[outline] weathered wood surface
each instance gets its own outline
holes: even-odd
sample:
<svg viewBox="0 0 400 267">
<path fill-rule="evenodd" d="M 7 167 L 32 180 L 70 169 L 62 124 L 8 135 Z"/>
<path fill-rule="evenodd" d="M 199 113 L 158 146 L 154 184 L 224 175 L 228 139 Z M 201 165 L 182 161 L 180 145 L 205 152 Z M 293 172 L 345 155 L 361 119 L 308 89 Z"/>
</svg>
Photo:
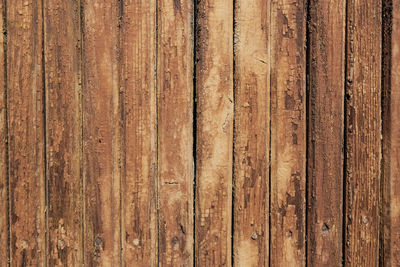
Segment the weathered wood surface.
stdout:
<svg viewBox="0 0 400 267">
<path fill-rule="evenodd" d="M 272 266 L 305 266 L 305 255 L 306 249 L 305 245 L 306 181 L 306 86 L 306 52 L 305 48 L 306 28 L 306 1 L 296 1 L 280 0 L 271 2 L 271 112 L 271 196 L 271 221 L 270 225 L 271 235 L 270 262 Z"/>
<path fill-rule="evenodd" d="M 82 219 L 81 146 L 82 118 L 80 106 L 81 90 L 80 11 L 78 1 L 46 0 L 44 4 L 44 40 L 46 107 L 46 151 L 47 213 L 47 240 L 48 244 L 47 261 L 49 266 L 78 266 L 82 260 Z"/>
<path fill-rule="evenodd" d="M 397 266 L 400 259 L 399 178 L 400 131 L 397 119 L 400 115 L 399 16 L 400 0 L 344 0 L 274 1 L 170 0 L 0 0 L 0 44 L 0 266 L 9 266 L 342 266 Z"/>
<path fill-rule="evenodd" d="M 120 165 L 121 153 L 120 149 L 121 143 L 121 125 L 119 71 L 119 44 L 118 39 L 119 25 L 119 5 L 117 1 L 99 0 L 84 0 L 82 3 L 83 19 L 82 23 L 83 41 L 82 47 L 83 75 L 82 103 L 83 117 L 83 183 L 84 205 L 84 238 L 83 243 L 85 264 L 89 266 L 101 265 L 106 266 L 116 266 L 120 264 L 121 257 L 120 207 L 120 190 L 121 174 Z"/>
<path fill-rule="evenodd" d="M 194 178 L 193 165 L 193 43 L 193 31 L 192 27 L 193 15 L 193 2 L 188 0 L 180 1 L 158 1 L 158 67 L 157 71 L 158 109 L 158 220 L 159 265 L 164 266 L 190 266 L 193 262 L 193 182 Z"/>
<path fill-rule="evenodd" d="M 269 189 L 269 144 L 270 80 L 269 35 L 270 3 L 260 0 L 252 2 L 244 0 L 235 2 L 235 41 L 234 51 L 235 69 L 234 73 L 235 95 L 234 160 L 234 187 L 233 260 L 235 266 L 268 266 L 269 253 L 269 197 L 267 193 Z"/>
<path fill-rule="evenodd" d="M 0 95 L 0 204 L 0 266 L 7 266 L 8 262 L 9 254 L 8 255 L 9 250 L 8 243 L 9 235 L 8 227 L 9 223 L 8 200 L 8 154 L 7 156 L 8 150 L 7 111 L 7 90 L 6 79 L 7 75 L 6 70 L 6 66 L 5 43 L 6 35 L 2 33 L 6 33 L 6 27 L 4 19 L 5 6 L 3 1 L 0 2 L 0 28 L 2 32 L 0 33 L 0 84 L 1 88 Z"/>
<path fill-rule="evenodd" d="M 121 73 L 120 80 L 123 99 L 121 104 L 123 112 L 122 153 L 122 166 L 123 170 L 121 186 L 122 254 L 122 266 L 156 266 L 157 258 L 157 220 L 156 216 L 157 168 L 156 79 L 156 1 L 141 0 L 123 1 L 120 12 L 121 20 L 120 42 L 121 62 Z"/>
<path fill-rule="evenodd" d="M 231 251 L 232 187 L 233 135 L 233 57 L 233 1 L 212 0 L 197 2 L 196 27 L 196 94 L 197 106 L 196 175 L 196 205 L 195 260 L 198 266 L 231 266 Z"/>
<path fill-rule="evenodd" d="M 308 223 L 307 262 L 309 266 L 340 266 L 342 262 L 343 183 L 344 101 L 345 34 L 345 20 L 346 10 L 345 1 L 324 1 L 312 0 L 309 4 L 309 49 L 308 62 L 309 70 L 308 116 L 308 204 Z"/>
<path fill-rule="evenodd" d="M 44 104 L 44 97 L 42 43 L 42 0 L 18 0 L 7 3 L 6 17 L 7 21 L 7 95 L 8 121 L 8 145 L 10 213 L 10 266 L 43 266 L 48 249 L 46 245 L 45 198 L 45 167 Z"/>
<path fill-rule="evenodd" d="M 368 1 L 352 0 L 347 2 L 347 31 L 346 98 L 346 118 L 345 177 L 346 181 L 345 218 L 346 227 L 345 238 L 345 264 L 352 266 L 378 266 L 379 254 L 379 194 L 381 155 L 381 34 L 381 3 L 376 1 Z"/>
</svg>

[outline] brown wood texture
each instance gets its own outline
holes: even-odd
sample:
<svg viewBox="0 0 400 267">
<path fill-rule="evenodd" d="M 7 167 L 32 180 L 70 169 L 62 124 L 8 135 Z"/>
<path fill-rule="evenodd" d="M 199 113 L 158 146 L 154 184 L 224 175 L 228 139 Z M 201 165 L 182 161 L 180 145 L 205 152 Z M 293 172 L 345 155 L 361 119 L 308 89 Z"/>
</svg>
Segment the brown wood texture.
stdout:
<svg viewBox="0 0 400 267">
<path fill-rule="evenodd" d="M 345 264 L 351 266 L 378 266 L 379 252 L 379 194 L 381 154 L 381 34 L 381 3 L 376 1 L 366 1 L 352 0 L 347 2 L 347 46 L 346 85 L 346 152 L 345 171 L 346 179 L 345 220 L 346 224 L 345 245 Z"/>
<path fill-rule="evenodd" d="M 235 266 L 268 266 L 269 252 L 269 197 L 267 193 L 269 189 L 269 155 L 270 113 L 270 81 L 269 32 L 270 6 L 268 2 L 262 0 L 251 2 L 244 0 L 235 1 L 235 36 L 234 57 L 235 63 L 234 76 L 235 92 L 234 163 L 234 189 L 233 260 Z"/>
<path fill-rule="evenodd" d="M 41 266 L 45 264 L 45 256 L 47 252 L 45 226 L 45 183 L 44 120 L 44 102 L 42 58 L 42 2 L 37 0 L 17 0 L 8 3 L 7 8 L 7 83 L 9 154 L 10 234 L 10 266 Z"/>
<path fill-rule="evenodd" d="M 400 14 L 400 0 L 271 0 L 234 0 L 0 0 L 0 85 L 0 266 L 380 266 L 397 266 L 400 259 L 400 163 L 400 126 L 397 121 L 400 114 Z"/>
<path fill-rule="evenodd" d="M 308 62 L 309 66 L 308 121 L 308 217 L 308 243 L 307 262 L 309 266 L 340 266 L 342 262 L 343 182 L 344 104 L 345 29 L 345 20 L 346 10 L 345 1 L 324 1 L 312 0 L 309 4 L 309 49 Z"/>
<path fill-rule="evenodd" d="M 158 86 L 158 176 L 158 220 L 159 266 L 190 266 L 193 262 L 193 184 L 194 180 L 193 161 L 193 33 L 192 25 L 193 17 L 193 2 L 188 0 L 179 0 L 175 1 L 157 1 L 158 15 L 158 66 L 157 70 Z"/>
<path fill-rule="evenodd" d="M 196 82 L 197 117 L 196 164 L 196 222 L 195 243 L 196 263 L 200 266 L 231 266 L 231 258 L 232 182 L 233 142 L 233 120 L 234 116 L 233 105 L 233 1 L 212 0 L 198 2 L 196 8 Z"/>
<path fill-rule="evenodd" d="M 271 120 L 271 235 L 271 249 L 270 262 L 272 266 L 305 266 L 305 230 L 306 168 L 306 90 L 305 86 L 306 60 L 305 40 L 306 34 L 306 1 L 294 1 L 280 0 L 271 2 Z"/>
<path fill-rule="evenodd" d="M 400 40 L 400 1 L 396 0 L 393 0 L 392 13 L 392 32 L 391 43 L 392 47 L 391 62 L 391 86 L 390 105 L 391 111 L 390 119 L 391 129 L 389 142 L 390 142 L 390 206 L 391 206 L 390 211 L 390 255 L 389 253 L 390 260 L 388 260 L 389 266 L 397 266 L 400 262 L 400 176 L 400 125 L 398 119 L 400 116 Z"/>
<path fill-rule="evenodd" d="M 399 178 L 400 168 L 400 132 L 398 118 L 400 115 L 400 93 L 399 89 L 400 83 L 400 67 L 399 63 L 400 57 L 400 15 L 398 11 L 400 8 L 400 0 L 383 1 L 383 34 L 383 71 L 382 83 L 383 105 L 383 119 L 382 123 L 383 129 L 383 170 L 383 178 L 381 191 L 383 203 L 381 203 L 384 217 L 380 220 L 384 223 L 381 229 L 381 236 L 382 240 L 381 245 L 381 266 L 398 266 L 400 259 L 400 237 L 399 233 L 400 229 L 400 182 Z"/>
<path fill-rule="evenodd" d="M 44 5 L 44 41 L 46 108 L 46 124 L 47 202 L 47 225 L 48 243 L 47 260 L 49 266 L 78 266 L 82 259 L 82 200 L 81 190 L 82 186 L 81 179 L 81 133 L 82 129 L 80 103 L 81 96 L 80 55 L 80 8 L 77 1 L 51 0 L 45 0 Z"/>
<path fill-rule="evenodd" d="M 121 87 L 123 94 L 123 129 L 122 136 L 123 170 L 121 186 L 122 224 L 121 234 L 122 246 L 122 266 L 157 266 L 157 219 L 156 215 L 157 169 L 157 137 L 156 80 L 156 1 L 142 0 L 123 1 L 121 8 L 121 28 L 120 37 L 121 59 Z"/>
<path fill-rule="evenodd" d="M 6 66 L 5 43 L 6 39 L 4 34 L 0 34 L 0 84 L 2 88 L 0 92 L 0 204 L 0 266 L 7 266 L 9 257 L 9 247 L 8 245 L 9 237 L 8 224 L 9 226 L 8 197 L 8 157 L 8 147 L 7 110 L 7 101 Z M 0 3 L 0 28 L 2 33 L 6 33 L 6 27 L 4 19 L 5 6 L 3 0 Z"/>
<path fill-rule="evenodd" d="M 100 265 L 105 266 L 116 266 L 120 264 L 121 257 L 120 216 L 120 190 L 121 174 L 120 165 L 121 153 L 120 149 L 121 143 L 121 124 L 119 74 L 119 17 L 120 7 L 118 1 L 98 0 L 86 0 L 82 2 L 83 18 L 82 24 L 83 40 L 83 81 L 82 98 L 83 120 L 83 183 L 84 205 L 84 264 L 90 266 Z"/>
</svg>

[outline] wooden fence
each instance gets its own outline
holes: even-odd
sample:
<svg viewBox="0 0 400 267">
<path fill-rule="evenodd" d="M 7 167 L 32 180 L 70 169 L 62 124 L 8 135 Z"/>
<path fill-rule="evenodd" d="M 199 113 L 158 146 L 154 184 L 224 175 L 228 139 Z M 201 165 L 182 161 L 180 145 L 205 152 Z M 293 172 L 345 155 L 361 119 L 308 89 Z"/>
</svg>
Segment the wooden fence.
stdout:
<svg viewBox="0 0 400 267">
<path fill-rule="evenodd" d="M 0 159 L 0 266 L 307 266 L 399 266 L 400 254 L 400 0 L 213 0 L 1 0 L 0 69 Z"/>
</svg>

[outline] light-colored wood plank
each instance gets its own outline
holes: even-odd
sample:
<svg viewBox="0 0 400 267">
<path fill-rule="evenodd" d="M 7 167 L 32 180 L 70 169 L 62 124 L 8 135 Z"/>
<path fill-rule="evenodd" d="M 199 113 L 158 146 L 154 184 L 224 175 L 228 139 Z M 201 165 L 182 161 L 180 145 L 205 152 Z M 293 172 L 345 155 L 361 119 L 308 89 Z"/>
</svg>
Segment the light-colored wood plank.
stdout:
<svg viewBox="0 0 400 267">
<path fill-rule="evenodd" d="M 157 223 L 156 219 L 157 163 L 157 152 L 156 76 L 156 0 L 124 0 L 122 7 L 122 18 L 120 38 L 121 42 L 121 86 L 124 98 L 124 118 L 123 145 L 122 149 L 124 166 L 121 185 L 122 223 L 122 259 L 123 266 L 157 266 Z"/>
<path fill-rule="evenodd" d="M 270 81 L 269 34 L 270 5 L 268 1 L 259 0 L 255 1 L 237 0 L 235 4 L 235 46 L 234 50 L 235 62 L 235 130 L 234 194 L 234 228 L 233 241 L 234 265 L 246 267 L 255 266 L 268 266 L 269 252 L 269 165 Z"/>
<path fill-rule="evenodd" d="M 5 54 L 5 41 L 4 34 L 6 31 L 6 25 L 4 25 L 4 16 L 5 6 L 3 1 L 0 1 L 0 29 L 3 31 L 0 34 L 0 84 L 1 88 L 0 95 L 0 266 L 8 266 L 9 238 L 9 230 L 8 226 L 9 222 L 9 213 L 8 209 L 9 205 L 8 198 L 8 167 L 7 169 L 8 161 L 8 148 L 7 144 L 8 140 L 7 119 L 7 95 L 6 75 Z"/>
<path fill-rule="evenodd" d="M 158 165 L 159 177 L 158 181 L 159 239 L 159 266 L 190 266 L 193 262 L 193 181 L 194 177 L 193 168 L 193 40 L 192 20 L 193 2 L 188 0 L 178 1 L 158 1 L 158 82 Z"/>
<path fill-rule="evenodd" d="M 233 1 L 213 0 L 197 2 L 196 78 L 197 118 L 196 165 L 196 223 L 195 244 L 196 264 L 200 266 L 231 266 L 231 242 L 232 198 L 233 122 L 233 22 Z"/>
<path fill-rule="evenodd" d="M 42 0 L 16 0 L 7 2 L 7 84 L 9 144 L 10 217 L 11 222 L 10 228 L 11 234 L 10 246 L 11 266 L 44 266 L 46 253 L 45 240 L 45 185 L 44 134 L 44 97 L 42 45 Z"/>
<path fill-rule="evenodd" d="M 273 0 L 271 8 L 271 130 L 271 234 L 270 262 L 272 266 L 305 266 L 305 223 L 306 147 L 306 110 L 305 106 L 306 96 L 305 81 L 306 63 L 305 47 L 306 19 L 306 1 Z"/>
<path fill-rule="evenodd" d="M 119 43 L 118 33 L 119 13 L 119 1 L 97 0 L 85 0 L 82 2 L 83 8 L 83 87 L 82 91 L 83 127 L 83 169 L 84 217 L 84 264 L 90 266 L 100 265 L 105 266 L 120 266 L 121 243 L 120 236 L 120 181 L 120 131 L 121 127 L 118 49 Z"/>
<path fill-rule="evenodd" d="M 308 266 L 338 266 L 342 265 L 343 180 L 343 171 L 344 95 L 345 38 L 346 5 L 344 0 L 338 1 L 334 0 L 324 1 L 312 0 L 309 4 L 309 69 L 308 130 L 308 183 L 309 187 L 308 204 L 308 262 Z"/>
<path fill-rule="evenodd" d="M 46 126 L 47 182 L 48 220 L 47 224 L 48 242 L 47 262 L 49 266 L 77 266 L 81 264 L 82 258 L 82 227 L 81 164 L 81 126 L 80 96 L 81 91 L 80 82 L 80 40 L 81 36 L 80 27 L 80 9 L 78 1 L 46 0 L 44 4 L 44 41 L 46 104 Z"/>
<path fill-rule="evenodd" d="M 381 2 L 370 0 L 350 0 L 347 4 L 347 41 L 346 102 L 346 182 L 345 228 L 346 232 L 345 239 L 345 264 L 349 266 L 378 266 L 379 256 L 379 193 L 381 154 L 381 31 Z"/>
</svg>

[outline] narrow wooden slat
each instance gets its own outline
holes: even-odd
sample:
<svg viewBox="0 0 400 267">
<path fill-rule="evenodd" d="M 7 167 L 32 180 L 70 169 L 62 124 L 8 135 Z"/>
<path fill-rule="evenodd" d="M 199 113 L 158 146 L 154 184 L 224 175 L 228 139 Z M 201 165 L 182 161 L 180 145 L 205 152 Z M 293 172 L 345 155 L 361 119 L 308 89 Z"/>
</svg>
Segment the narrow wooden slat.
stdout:
<svg viewBox="0 0 400 267">
<path fill-rule="evenodd" d="M 174 1 L 158 1 L 158 117 L 158 166 L 159 176 L 158 180 L 159 240 L 159 266 L 190 266 L 193 262 L 193 118 L 193 35 L 192 24 L 193 2 L 188 0 L 178 0 Z"/>
<path fill-rule="evenodd" d="M 80 165 L 81 159 L 81 139 L 80 84 L 80 17 L 78 1 L 46 0 L 44 4 L 44 41 L 46 104 L 46 133 L 47 175 L 48 191 L 47 195 L 48 207 L 48 246 L 47 261 L 50 266 L 78 266 L 82 259 L 82 206 Z"/>
<path fill-rule="evenodd" d="M 214 0 L 198 1 L 197 6 L 196 76 L 197 117 L 196 166 L 196 222 L 195 245 L 196 263 L 200 266 L 231 266 L 231 258 L 232 182 L 233 114 L 233 1 Z"/>
<path fill-rule="evenodd" d="M 7 81 L 9 127 L 9 165 L 11 225 L 10 224 L 11 238 L 10 243 L 11 266 L 43 266 L 45 262 L 45 173 L 44 150 L 44 116 L 43 103 L 44 90 L 43 85 L 42 52 L 42 0 L 16 0 L 7 2 L 7 26 L 8 32 L 7 39 L 7 68 L 8 74 Z"/>
<path fill-rule="evenodd" d="M 391 113 L 390 160 L 390 199 L 391 203 L 390 216 L 390 241 L 390 260 L 391 266 L 395 266 L 400 263 L 400 176 L 400 124 L 398 118 L 400 118 L 400 12 L 400 0 L 393 0 L 392 13 L 393 18 L 392 37 L 391 82 Z"/>
<path fill-rule="evenodd" d="M 233 240 L 234 266 L 268 266 L 269 222 L 269 197 L 268 193 L 269 175 L 269 137 L 270 85 L 269 37 L 269 26 L 270 5 L 268 1 L 259 0 L 252 2 L 244 0 L 235 1 L 235 70 L 234 74 L 235 84 L 235 132 L 234 193 L 234 231 Z"/>
<path fill-rule="evenodd" d="M 346 214 L 345 264 L 351 266 L 378 266 L 379 254 L 379 193 L 381 146 L 381 36 L 381 2 L 372 0 L 349 0 L 347 8 L 347 55 L 346 88 L 346 188 L 345 210 Z"/>
<path fill-rule="evenodd" d="M 84 215 L 84 260 L 86 266 L 118 266 L 120 262 L 120 181 L 120 112 L 118 58 L 118 41 L 119 5 L 117 1 L 101 0 L 83 0 L 83 6 L 83 90 L 82 102 L 83 116 L 83 159 Z"/>
<path fill-rule="evenodd" d="M 7 100 L 6 93 L 7 95 L 6 76 L 5 54 L 4 47 L 5 40 L 3 32 L 6 32 L 6 28 L 4 24 L 4 16 L 5 6 L 3 1 L 0 1 L 0 29 L 3 31 L 0 34 L 0 84 L 2 88 L 0 92 L 0 266 L 7 266 L 9 245 L 8 242 L 9 233 L 8 228 L 8 186 L 7 155 L 7 113 L 6 109 L 7 105 Z"/>
<path fill-rule="evenodd" d="M 400 84 L 400 15 L 398 11 L 400 8 L 400 0 L 384 0 L 383 5 L 384 18 L 383 25 L 384 37 L 383 44 L 383 85 L 382 91 L 384 100 L 383 113 L 384 117 L 382 122 L 383 128 L 383 196 L 384 216 L 381 220 L 383 221 L 383 250 L 381 254 L 381 266 L 397 266 L 400 261 L 400 179 L 399 175 L 400 171 L 400 125 L 398 119 L 400 115 L 400 92 L 399 88 Z"/>
<path fill-rule="evenodd" d="M 308 266 L 340 266 L 342 262 L 343 182 L 343 158 L 344 108 L 345 24 L 346 7 L 344 0 L 321 1 L 313 0 L 309 4 L 310 9 L 309 34 L 309 76 L 308 123 L 308 171 L 309 187 L 308 201 L 309 205 L 308 214 Z"/>
<path fill-rule="evenodd" d="M 157 254 L 156 191 L 157 136 L 156 119 L 156 85 L 155 81 L 156 53 L 156 0 L 125 0 L 122 7 L 121 42 L 121 87 L 124 93 L 124 114 L 123 151 L 125 165 L 121 183 L 122 205 L 122 261 L 124 266 L 156 266 Z"/>
<path fill-rule="evenodd" d="M 305 266 L 305 200 L 306 138 L 305 79 L 306 63 L 305 56 L 306 6 L 304 1 L 274 0 L 271 7 L 271 102 L 271 227 L 271 250 L 270 261 L 272 266 Z"/>
</svg>

